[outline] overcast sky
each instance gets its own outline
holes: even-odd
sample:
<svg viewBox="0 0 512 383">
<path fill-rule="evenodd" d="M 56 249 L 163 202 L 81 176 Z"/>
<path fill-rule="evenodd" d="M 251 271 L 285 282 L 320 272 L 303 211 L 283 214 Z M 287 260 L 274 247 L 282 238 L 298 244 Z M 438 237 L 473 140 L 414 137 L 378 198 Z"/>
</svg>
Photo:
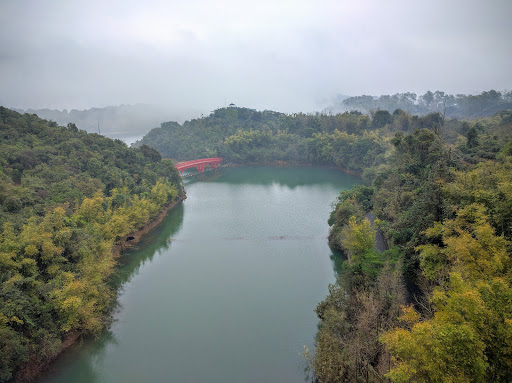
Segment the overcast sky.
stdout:
<svg viewBox="0 0 512 383">
<path fill-rule="evenodd" d="M 90 0 L 84 1 L 0 0 L 0 105 L 25 108 L 85 108 L 120 104 L 153 103 L 206 111 L 233 102 L 239 106 L 288 112 L 318 110 L 334 95 L 388 94 L 411 91 L 421 94 L 428 90 L 443 90 L 449 93 L 476 93 L 493 88 L 499 90 L 512 88 L 512 0 L 250 0 L 144 0 Z"/>
</svg>

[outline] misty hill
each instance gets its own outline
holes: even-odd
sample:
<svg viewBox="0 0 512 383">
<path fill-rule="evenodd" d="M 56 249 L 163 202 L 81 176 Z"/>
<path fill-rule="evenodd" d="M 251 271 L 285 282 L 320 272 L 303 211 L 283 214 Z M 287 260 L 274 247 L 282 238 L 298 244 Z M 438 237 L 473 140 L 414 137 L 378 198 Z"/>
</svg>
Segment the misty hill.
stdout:
<svg viewBox="0 0 512 383">
<path fill-rule="evenodd" d="M 99 133 L 105 136 L 112 138 L 124 139 L 128 137 L 141 136 L 157 125 L 162 121 L 175 120 L 182 120 L 187 117 L 186 113 L 177 113 L 164 107 L 145 104 L 129 105 L 111 106 L 100 108 L 93 108 L 85 110 L 67 110 L 39 109 L 15 110 L 21 113 L 26 113 L 35 114 L 44 119 L 57 122 L 57 124 L 65 126 L 69 123 L 74 123 L 77 127 L 90 133 Z"/>
<path fill-rule="evenodd" d="M 391 113 L 397 109 L 400 109 L 416 115 L 424 115 L 430 113 L 445 113 L 448 118 L 468 119 L 491 116 L 500 111 L 512 109 L 512 92 L 498 92 L 494 90 L 490 90 L 477 95 L 466 95 L 462 94 L 450 95 L 440 91 L 433 92 L 429 91 L 423 95 L 419 95 L 410 92 L 391 95 L 373 96 L 365 95 L 345 98 L 326 108 L 321 112 L 327 114 L 334 114 L 356 110 L 365 113 L 376 110 L 386 110 Z"/>
</svg>

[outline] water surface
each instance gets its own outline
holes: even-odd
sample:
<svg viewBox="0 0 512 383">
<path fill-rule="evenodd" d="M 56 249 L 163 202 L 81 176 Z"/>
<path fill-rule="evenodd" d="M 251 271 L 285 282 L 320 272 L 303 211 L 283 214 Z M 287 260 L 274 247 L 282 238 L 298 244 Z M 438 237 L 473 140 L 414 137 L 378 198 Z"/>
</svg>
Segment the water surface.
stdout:
<svg viewBox="0 0 512 383">
<path fill-rule="evenodd" d="M 119 289 L 119 307 L 114 324 L 97 339 L 84 342 L 80 348 L 66 353 L 52 367 L 52 371 L 40 381 L 45 383 L 66 382 L 83 383 L 124 382 L 303 382 L 305 362 L 301 354 L 305 345 L 312 347 L 318 324 L 314 309 L 327 293 L 328 284 L 335 281 L 333 255 L 327 244 L 328 227 L 327 222 L 331 205 L 341 190 L 359 182 L 358 178 L 332 170 L 309 168 L 235 168 L 222 169 L 203 178 L 192 179 L 186 183 L 187 199 L 169 214 L 165 220 L 141 242 L 124 254 L 113 282 Z"/>
</svg>

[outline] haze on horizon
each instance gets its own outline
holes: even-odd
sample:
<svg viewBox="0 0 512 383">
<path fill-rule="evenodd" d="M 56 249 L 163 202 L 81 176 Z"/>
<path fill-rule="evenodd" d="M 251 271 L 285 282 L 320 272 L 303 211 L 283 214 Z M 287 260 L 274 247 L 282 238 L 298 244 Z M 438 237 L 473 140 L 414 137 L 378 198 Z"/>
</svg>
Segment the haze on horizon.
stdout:
<svg viewBox="0 0 512 383">
<path fill-rule="evenodd" d="M 211 1 L 199 0 L 101 1 L 97 0 L 62 2 L 28 0 L 8 1 L 0 3 L 0 105 L 21 108 L 81 109 L 111 105 L 143 103 L 171 106 L 177 110 L 193 110 L 203 113 L 232 102 L 240 106 L 289 112 L 320 110 L 337 94 L 355 95 L 368 94 L 376 95 L 410 91 L 421 94 L 428 90 L 442 90 L 448 93 L 477 93 L 491 89 L 502 90 L 512 88 L 512 45 L 509 40 L 512 35 L 512 3 L 508 0 L 436 0 L 419 2 L 403 0 L 380 1 L 308 0 Z"/>
</svg>

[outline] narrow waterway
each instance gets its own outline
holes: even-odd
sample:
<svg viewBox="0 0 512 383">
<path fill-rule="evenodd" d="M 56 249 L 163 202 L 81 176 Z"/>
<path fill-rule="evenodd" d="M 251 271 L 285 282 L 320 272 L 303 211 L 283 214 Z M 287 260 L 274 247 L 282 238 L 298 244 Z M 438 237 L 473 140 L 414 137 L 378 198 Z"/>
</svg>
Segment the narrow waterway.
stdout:
<svg viewBox="0 0 512 383">
<path fill-rule="evenodd" d="M 40 381 L 45 383 L 68 382 L 78 383 L 175 382 L 219 383 L 234 382 L 303 382 L 305 362 L 301 355 L 305 345 L 312 347 L 318 322 L 313 309 L 327 295 L 328 284 L 335 281 L 335 259 L 327 243 L 328 228 L 327 221 L 332 203 L 342 189 L 346 189 L 359 182 L 358 178 L 333 170 L 309 168 L 233 168 L 220 170 L 203 178 L 188 180 L 186 187 L 188 198 L 168 215 L 166 219 L 140 243 L 125 253 L 114 281 L 119 288 L 119 306 L 114 324 L 97 339 L 84 342 L 82 346 L 64 354 Z"/>
</svg>

